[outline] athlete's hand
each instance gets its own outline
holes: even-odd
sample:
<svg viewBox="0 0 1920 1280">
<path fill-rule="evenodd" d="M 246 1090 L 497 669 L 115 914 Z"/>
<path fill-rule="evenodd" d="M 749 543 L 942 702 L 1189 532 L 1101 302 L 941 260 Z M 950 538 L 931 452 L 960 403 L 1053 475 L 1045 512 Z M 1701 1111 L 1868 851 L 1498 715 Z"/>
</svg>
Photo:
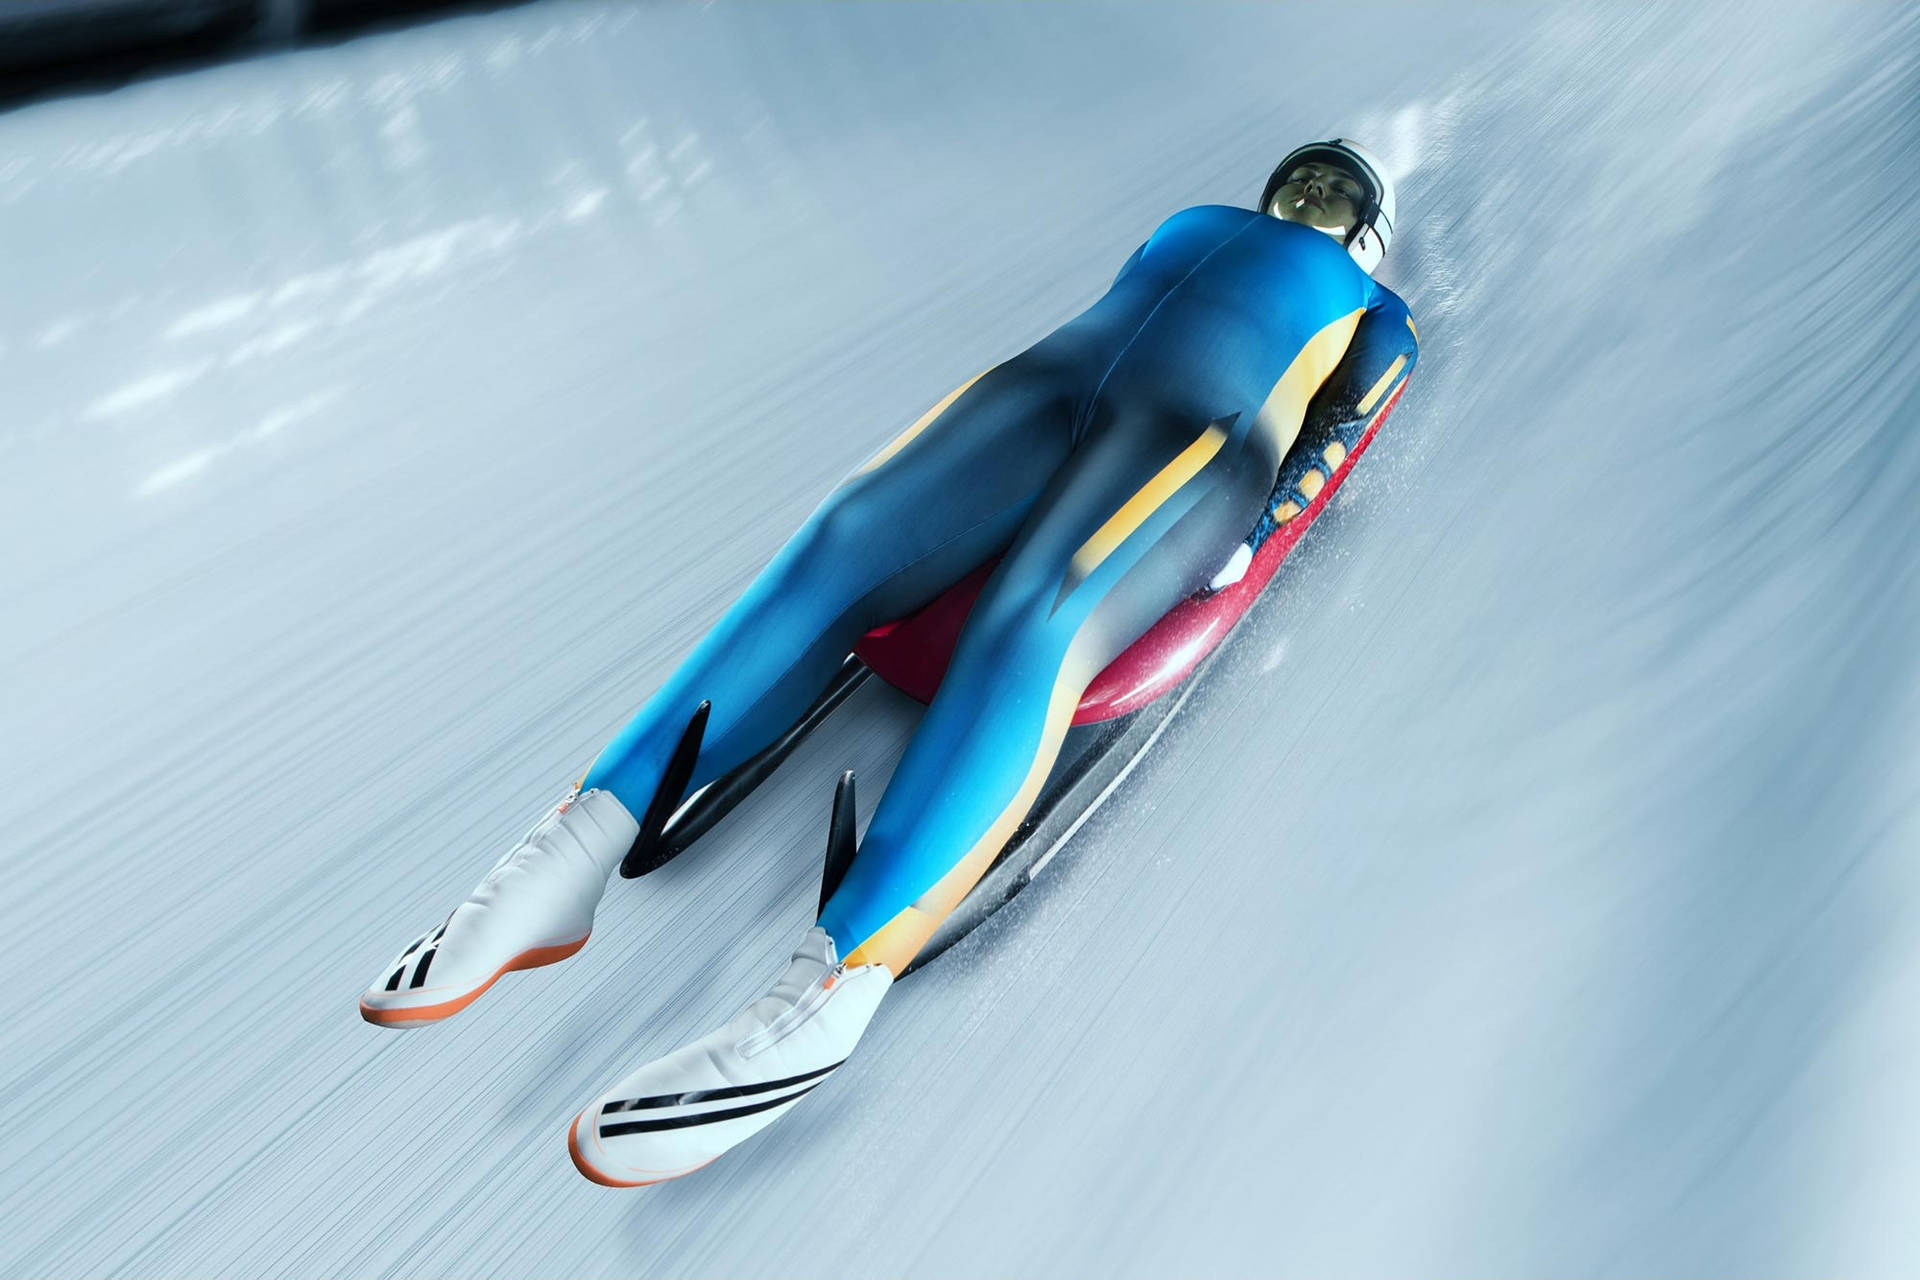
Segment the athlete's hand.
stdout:
<svg viewBox="0 0 1920 1280">
<path fill-rule="evenodd" d="M 1250 565 L 1253 555 L 1253 549 L 1250 543 L 1243 543 L 1235 549 L 1232 555 L 1208 584 L 1208 592 L 1216 592 L 1241 580 Z"/>
</svg>

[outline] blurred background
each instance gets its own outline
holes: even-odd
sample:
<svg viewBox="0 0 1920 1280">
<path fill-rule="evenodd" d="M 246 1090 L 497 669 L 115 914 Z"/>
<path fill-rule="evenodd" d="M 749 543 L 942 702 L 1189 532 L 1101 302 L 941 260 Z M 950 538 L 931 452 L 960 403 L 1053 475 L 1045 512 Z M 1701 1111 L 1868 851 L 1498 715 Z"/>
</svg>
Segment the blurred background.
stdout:
<svg viewBox="0 0 1920 1280">
<path fill-rule="evenodd" d="M 1920 11 L 1901 5 L 1285 6 L 534 3 L 474 8 L 28 0 L 0 7 L 0 591 L 0 1274 L 11 1276 L 1913 1274 L 1920 1173 L 1920 592 L 1918 588 Z M 1331 131 L 1362 138 L 1399 172 L 1402 219 L 1382 277 L 1412 304 L 1422 363 L 1389 427 L 1153 753 L 1025 896 L 901 990 L 831 1088 L 705 1173 L 638 1193 L 594 1188 L 567 1161 L 566 1121 L 610 1081 L 713 1024 L 775 973 L 814 902 L 833 773 L 883 780 L 910 724 L 865 691 L 703 846 L 644 881 L 616 883 L 579 958 L 508 981 L 454 1023 L 399 1035 L 360 1022 L 358 990 L 549 805 L 836 480 L 948 389 L 1079 311 L 1164 216 L 1196 202 L 1251 203 L 1280 153 Z"/>
</svg>

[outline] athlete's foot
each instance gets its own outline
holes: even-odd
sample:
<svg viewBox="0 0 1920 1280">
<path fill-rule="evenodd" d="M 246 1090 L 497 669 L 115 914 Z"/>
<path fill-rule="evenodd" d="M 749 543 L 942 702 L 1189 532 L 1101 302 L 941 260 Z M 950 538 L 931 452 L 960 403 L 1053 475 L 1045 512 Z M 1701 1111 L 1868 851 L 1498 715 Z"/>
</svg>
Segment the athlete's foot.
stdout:
<svg viewBox="0 0 1920 1280">
<path fill-rule="evenodd" d="M 568 797 L 504 856 L 446 922 L 418 939 L 378 975 L 359 1003 L 365 1020 L 388 1027 L 414 1026 L 450 1017 L 472 1003 L 505 973 L 553 963 L 571 956 L 585 944 L 606 882 L 633 843 L 639 829 L 636 820 L 610 793 L 597 789 Z"/>
<path fill-rule="evenodd" d="M 569 1132 L 569 1149 L 575 1165 L 586 1178 L 609 1187 L 644 1186 L 693 1172 L 786 1114 L 800 1098 L 824 1082 L 851 1052 L 892 983 L 892 973 L 882 965 L 842 967 L 827 933 L 816 926 L 805 935 L 780 981 L 720 1029 L 640 1068 L 575 1117 Z"/>
</svg>

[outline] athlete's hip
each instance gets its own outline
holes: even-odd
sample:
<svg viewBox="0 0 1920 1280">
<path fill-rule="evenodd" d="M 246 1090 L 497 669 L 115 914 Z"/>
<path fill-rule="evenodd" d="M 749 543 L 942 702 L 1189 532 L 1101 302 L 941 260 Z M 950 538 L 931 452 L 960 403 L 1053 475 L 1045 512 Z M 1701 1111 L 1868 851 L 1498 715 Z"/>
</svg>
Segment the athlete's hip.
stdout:
<svg viewBox="0 0 1920 1280">
<path fill-rule="evenodd" d="M 1054 400 L 1072 415 L 1075 442 L 1082 442 L 1120 423 L 1133 430 L 1154 423 L 1176 433 L 1189 425 L 1195 432 L 1213 421 L 1240 413 L 1256 415 L 1273 381 L 1250 361 L 1224 358 L 1220 352 L 1114 350 L 1104 344 L 1049 338 L 1009 362 L 1019 377 L 1047 382 L 1054 388 Z"/>
</svg>

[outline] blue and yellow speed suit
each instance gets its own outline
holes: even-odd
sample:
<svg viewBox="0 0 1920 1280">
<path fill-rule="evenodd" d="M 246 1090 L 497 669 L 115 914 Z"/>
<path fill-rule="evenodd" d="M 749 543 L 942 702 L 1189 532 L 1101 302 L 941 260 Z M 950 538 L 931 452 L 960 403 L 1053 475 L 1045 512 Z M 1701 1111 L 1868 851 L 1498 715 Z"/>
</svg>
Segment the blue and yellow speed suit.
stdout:
<svg viewBox="0 0 1920 1280">
<path fill-rule="evenodd" d="M 1204 205 L 1173 215 L 1132 255 L 1102 299 L 1035 345 L 949 394 L 834 491 L 593 765 L 584 785 L 609 789 L 635 815 L 649 806 L 679 736 L 700 701 L 711 701 L 710 721 L 690 787 L 700 786 L 753 755 L 802 715 L 867 629 L 915 610 L 994 554 L 1005 553 L 968 619 L 946 675 L 883 796 L 853 863 L 819 919 L 849 963 L 884 962 L 897 974 L 982 874 L 1036 799 L 1087 684 L 1176 603 L 1201 587 L 1251 529 L 1257 541 L 1306 502 L 1416 358 L 1416 337 L 1405 303 L 1368 277 L 1327 234 L 1240 208 Z"/>
</svg>

